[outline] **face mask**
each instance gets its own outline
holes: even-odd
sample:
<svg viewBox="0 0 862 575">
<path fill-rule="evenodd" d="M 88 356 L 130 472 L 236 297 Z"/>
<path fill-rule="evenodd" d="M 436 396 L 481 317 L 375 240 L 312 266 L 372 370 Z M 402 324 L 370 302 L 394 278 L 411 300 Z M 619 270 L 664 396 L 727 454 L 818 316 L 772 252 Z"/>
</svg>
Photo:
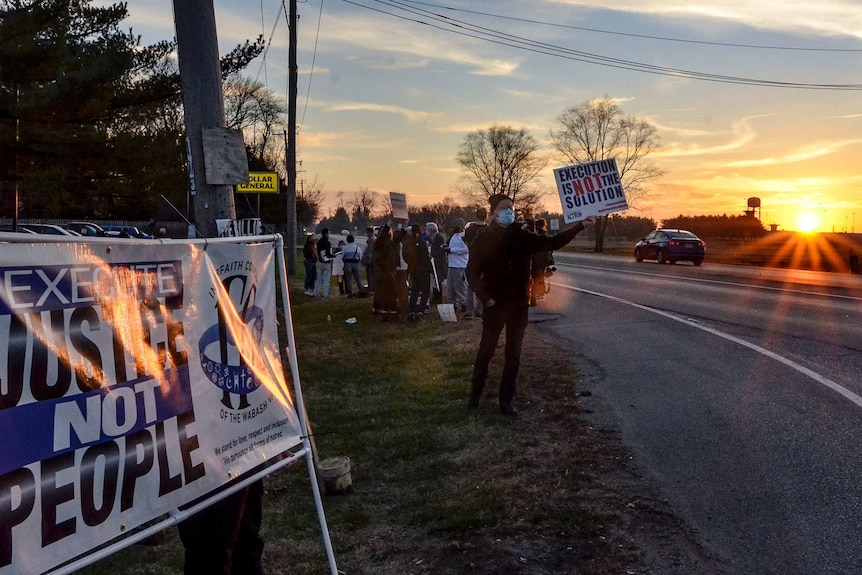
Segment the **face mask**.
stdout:
<svg viewBox="0 0 862 575">
<path fill-rule="evenodd" d="M 495 217 L 498 222 L 503 225 L 507 226 L 515 222 L 515 217 L 513 209 L 509 208 L 501 211 L 497 213 Z"/>
</svg>

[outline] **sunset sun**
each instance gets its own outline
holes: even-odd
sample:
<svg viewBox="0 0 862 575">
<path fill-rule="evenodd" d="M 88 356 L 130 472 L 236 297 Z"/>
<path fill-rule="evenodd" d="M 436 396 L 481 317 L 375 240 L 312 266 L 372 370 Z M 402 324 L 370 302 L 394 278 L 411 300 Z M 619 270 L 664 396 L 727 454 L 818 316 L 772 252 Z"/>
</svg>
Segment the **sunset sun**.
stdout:
<svg viewBox="0 0 862 575">
<path fill-rule="evenodd" d="M 816 231 L 818 229 L 819 221 L 816 215 L 810 214 L 803 214 L 799 216 L 797 225 L 799 231 L 808 233 Z"/>
</svg>

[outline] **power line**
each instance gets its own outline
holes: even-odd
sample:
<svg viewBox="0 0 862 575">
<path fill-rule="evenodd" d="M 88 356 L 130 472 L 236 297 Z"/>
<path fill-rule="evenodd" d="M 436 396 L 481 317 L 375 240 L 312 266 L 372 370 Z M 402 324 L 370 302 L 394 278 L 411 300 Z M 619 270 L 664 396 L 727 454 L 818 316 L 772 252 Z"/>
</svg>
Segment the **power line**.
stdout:
<svg viewBox="0 0 862 575">
<path fill-rule="evenodd" d="M 414 0 L 403 0 L 408 3 L 429 6 L 440 9 L 467 13 L 501 19 L 553 27 L 604 34 L 663 41 L 738 48 L 787 51 L 836 52 L 862 52 L 862 49 L 840 48 L 820 48 L 789 46 L 747 44 L 723 42 L 716 42 L 651 35 L 630 33 L 555 23 L 516 17 L 458 8 Z"/>
<path fill-rule="evenodd" d="M 767 80 L 707 73 L 648 64 L 635 61 L 616 58 L 580 51 L 509 34 L 416 8 L 406 7 L 398 1 L 370 0 L 418 17 L 407 16 L 366 5 L 354 0 L 343 0 L 345 3 L 400 19 L 410 21 L 439 30 L 530 52 L 607 67 L 660 75 L 722 83 L 798 89 L 852 91 L 862 90 L 862 84 L 823 84 Z"/>
<path fill-rule="evenodd" d="M 324 0 L 321 0 L 316 33 L 315 38 L 310 71 L 308 82 L 308 86 L 305 101 L 303 108 L 302 118 L 298 126 L 304 125 L 304 121 L 310 97 L 310 92 L 315 66 L 317 49 L 319 41 L 319 37 L 322 18 L 323 6 Z"/>
</svg>

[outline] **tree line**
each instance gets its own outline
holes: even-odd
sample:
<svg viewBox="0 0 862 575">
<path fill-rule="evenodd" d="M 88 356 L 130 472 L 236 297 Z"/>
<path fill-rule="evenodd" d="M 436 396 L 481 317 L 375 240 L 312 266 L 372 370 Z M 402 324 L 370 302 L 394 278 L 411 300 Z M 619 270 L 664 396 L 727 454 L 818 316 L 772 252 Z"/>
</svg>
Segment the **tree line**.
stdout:
<svg viewBox="0 0 862 575">
<path fill-rule="evenodd" d="M 721 215 L 678 216 L 664 221 L 662 227 L 686 229 L 705 239 L 728 239 L 745 240 L 761 238 L 767 234 L 767 230 L 759 219 L 753 216 L 741 215 L 730 216 L 725 214 Z"/>
</svg>

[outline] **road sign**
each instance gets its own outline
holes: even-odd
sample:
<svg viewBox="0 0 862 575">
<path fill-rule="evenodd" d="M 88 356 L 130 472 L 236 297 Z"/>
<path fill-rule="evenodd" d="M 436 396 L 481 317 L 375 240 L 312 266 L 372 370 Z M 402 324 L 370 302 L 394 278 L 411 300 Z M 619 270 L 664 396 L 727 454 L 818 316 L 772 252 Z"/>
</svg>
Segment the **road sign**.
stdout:
<svg viewBox="0 0 862 575">
<path fill-rule="evenodd" d="M 236 189 L 237 193 L 279 193 L 279 179 L 277 173 L 263 172 L 249 172 L 249 180 L 247 184 L 237 184 Z"/>
</svg>

